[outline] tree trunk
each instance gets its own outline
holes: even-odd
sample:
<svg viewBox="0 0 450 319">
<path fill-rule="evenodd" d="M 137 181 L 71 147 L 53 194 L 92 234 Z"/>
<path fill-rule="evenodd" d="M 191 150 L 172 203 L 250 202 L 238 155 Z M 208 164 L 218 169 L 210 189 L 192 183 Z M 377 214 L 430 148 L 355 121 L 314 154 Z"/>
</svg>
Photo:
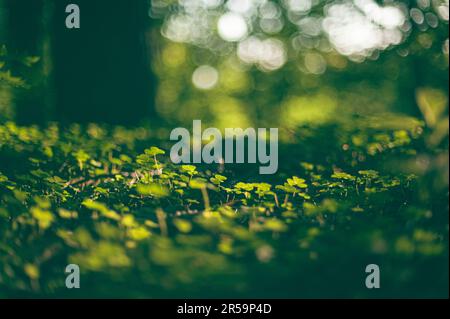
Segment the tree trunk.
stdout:
<svg viewBox="0 0 450 319">
<path fill-rule="evenodd" d="M 30 65 L 31 57 L 43 57 L 44 55 L 46 40 L 44 33 L 45 25 L 43 17 L 44 5 L 44 0 L 5 0 L 3 6 L 4 11 L 2 15 L 5 19 L 3 22 L 5 30 L 2 36 L 5 41 L 8 52 L 8 56 L 13 57 L 13 62 L 10 66 L 15 76 L 21 76 L 26 82 L 26 88 L 16 89 L 14 91 L 13 103 L 15 107 L 15 117 L 18 123 L 23 124 L 40 123 L 44 121 L 48 114 L 48 105 L 46 102 L 47 97 L 45 88 L 46 84 L 45 71 L 45 60 L 41 58 L 36 64 Z"/>
<path fill-rule="evenodd" d="M 149 52 L 146 47 L 145 32 L 149 26 L 148 7 L 148 0 L 117 1 L 103 0 L 59 0 L 54 2 L 54 16 L 52 28 L 52 46 L 55 86 L 56 111 L 57 119 L 63 122 L 101 122 L 117 124 L 135 124 L 152 116 L 154 83 L 149 64 Z M 64 10 L 69 3 L 78 3 L 81 14 L 81 29 L 66 29 L 65 21 L 68 14 Z"/>
</svg>

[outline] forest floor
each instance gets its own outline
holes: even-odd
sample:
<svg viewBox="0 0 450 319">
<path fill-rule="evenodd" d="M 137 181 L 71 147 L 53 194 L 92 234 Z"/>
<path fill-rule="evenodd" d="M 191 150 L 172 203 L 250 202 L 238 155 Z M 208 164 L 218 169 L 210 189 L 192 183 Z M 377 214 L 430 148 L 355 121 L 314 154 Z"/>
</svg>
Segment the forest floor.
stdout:
<svg viewBox="0 0 450 319">
<path fill-rule="evenodd" d="M 448 146 L 427 148 L 426 129 L 359 129 L 345 130 L 341 127 L 300 128 L 284 137 L 280 145 L 280 172 L 273 176 L 256 175 L 258 165 L 172 165 L 168 156 L 168 139 L 157 138 L 154 129 L 73 125 L 64 129 L 53 123 L 43 128 L 18 126 L 13 123 L 0 124 L 0 297 L 24 296 L 43 297 L 273 297 L 343 297 L 355 298 L 388 297 L 448 297 L 448 166 Z M 68 264 L 79 265 L 81 272 L 81 289 L 67 289 L 65 268 Z M 366 267 L 369 263 L 380 266 L 381 289 L 366 289 Z M 415 164 L 424 159 L 428 165 L 424 168 Z"/>
</svg>

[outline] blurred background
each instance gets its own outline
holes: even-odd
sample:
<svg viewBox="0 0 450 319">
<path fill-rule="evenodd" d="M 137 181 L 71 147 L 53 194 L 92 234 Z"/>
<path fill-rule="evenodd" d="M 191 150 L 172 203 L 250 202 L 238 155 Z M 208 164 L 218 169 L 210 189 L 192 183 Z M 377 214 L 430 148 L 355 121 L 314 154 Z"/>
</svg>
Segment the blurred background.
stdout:
<svg viewBox="0 0 450 319">
<path fill-rule="evenodd" d="M 337 121 L 343 116 L 366 116 L 390 113 L 408 117 L 400 119 L 395 116 L 390 123 L 394 125 L 407 125 L 413 117 L 434 126 L 441 115 L 448 114 L 448 29 L 449 9 L 448 0 L 422 0 L 400 1 L 349 0 L 335 1 L 313 0 L 136 0 L 111 4 L 105 0 L 77 0 L 81 10 L 81 29 L 67 29 L 65 25 L 67 0 L 0 0 L 0 42 L 3 46 L 0 55 L 0 120 L 16 120 L 20 124 L 44 123 L 49 121 L 72 122 L 101 122 L 119 124 L 135 124 L 143 122 L 156 122 L 189 124 L 195 118 L 217 127 L 261 125 L 293 127 L 306 124 L 320 125 Z"/>
</svg>

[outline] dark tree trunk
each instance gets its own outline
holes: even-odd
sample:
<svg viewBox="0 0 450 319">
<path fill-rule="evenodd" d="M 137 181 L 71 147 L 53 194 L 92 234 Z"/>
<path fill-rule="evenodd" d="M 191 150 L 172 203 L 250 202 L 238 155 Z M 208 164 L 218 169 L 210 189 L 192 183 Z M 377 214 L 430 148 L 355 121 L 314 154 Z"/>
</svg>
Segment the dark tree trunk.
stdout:
<svg viewBox="0 0 450 319">
<path fill-rule="evenodd" d="M 27 89 L 16 89 L 14 96 L 13 103 L 15 107 L 15 116 L 18 123 L 23 124 L 39 123 L 43 122 L 48 115 L 47 92 L 45 89 L 46 85 L 45 71 L 45 59 L 42 59 L 44 53 L 46 41 L 44 34 L 45 27 L 44 18 L 44 0 L 4 0 L 3 9 L 5 10 L 2 15 L 5 19 L 4 23 L 5 31 L 3 36 L 9 55 L 14 58 L 14 63 L 9 67 L 14 71 L 14 75 L 19 76 L 26 80 Z M 27 62 L 27 58 L 32 56 L 41 57 L 41 61 L 31 67 Z"/>
<path fill-rule="evenodd" d="M 55 88 L 55 102 L 57 119 L 66 122 L 101 122 L 117 124 L 135 124 L 152 116 L 154 83 L 149 63 L 150 57 L 146 45 L 146 31 L 149 27 L 148 0 L 124 0 L 120 1 L 100 0 L 54 0 L 54 16 L 52 30 L 52 47 Z M 81 29 L 66 29 L 65 22 L 67 15 L 64 8 L 71 3 L 79 4 L 81 14 Z"/>
</svg>

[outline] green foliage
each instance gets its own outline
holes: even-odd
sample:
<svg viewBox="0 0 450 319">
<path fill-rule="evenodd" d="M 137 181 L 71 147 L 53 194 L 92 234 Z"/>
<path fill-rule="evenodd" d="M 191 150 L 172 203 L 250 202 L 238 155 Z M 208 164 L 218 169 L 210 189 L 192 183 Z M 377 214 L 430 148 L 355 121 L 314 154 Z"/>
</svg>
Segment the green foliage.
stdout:
<svg viewBox="0 0 450 319">
<path fill-rule="evenodd" d="M 48 45 L 39 42 L 40 52 L 8 55 L 4 46 L 0 50 L 0 297 L 280 297 L 448 297 L 448 12 L 448 1 L 301 1 L 246 1 L 243 7 L 240 1 L 177 1 L 153 0 L 149 15 L 162 21 L 141 24 L 133 39 L 152 33 L 152 68 L 158 85 L 155 89 L 155 122 L 186 126 L 196 117 L 213 127 L 278 127 L 280 132 L 280 170 L 276 176 L 259 176 L 253 165 L 171 165 L 168 156 L 168 127 L 106 127 L 99 125 L 72 125 L 20 126 L 5 119 L 33 123 L 40 115 L 44 121 L 63 115 L 68 120 L 91 121 L 90 104 L 103 105 L 111 112 L 97 112 L 103 121 L 122 122 L 115 114 L 138 114 L 132 106 L 147 105 L 140 97 L 150 92 L 148 84 L 126 82 L 130 60 L 114 48 L 118 62 L 123 66 L 114 77 L 92 82 L 95 99 L 77 91 L 82 102 L 69 100 L 54 76 L 67 70 L 58 63 L 67 57 L 49 55 Z M 369 292 L 364 285 L 365 265 L 374 263 L 381 266 L 383 290 Z M 69 292 L 64 286 L 65 268 L 70 262 L 81 265 L 83 289 Z M 106 74 L 93 56 L 87 55 L 72 69 Z M 232 40 L 222 31 L 237 31 L 245 27 L 243 36 Z M 234 17 L 235 29 L 223 23 L 232 11 Z M 114 98 L 127 91 L 134 99 Z M 353 37 L 355 29 L 370 36 Z M 74 74 L 68 87 L 79 84 Z M 14 30 L 5 30 L 14 43 Z M 47 34 L 39 34 L 39 39 L 53 38 Z M 144 30 L 144 25 L 152 25 L 156 30 Z M 148 70 L 146 62 L 138 69 Z"/>
<path fill-rule="evenodd" d="M 385 165 L 401 156 L 402 168 L 408 167 L 407 154 L 431 154 L 426 145 L 427 135 L 393 131 L 341 131 L 336 137 L 323 127 L 320 133 L 328 132 L 327 140 L 331 143 L 326 157 L 318 156 L 323 147 L 307 139 L 281 149 L 280 158 L 285 159 L 279 175 L 263 180 L 244 174 L 236 167 L 217 172 L 210 166 L 172 165 L 162 149 L 146 145 L 166 143 L 152 139 L 145 129 L 106 128 L 94 124 L 86 128 L 75 125 L 62 129 L 54 124 L 42 129 L 6 123 L 0 127 L 0 290 L 5 296 L 192 297 L 212 296 L 293 297 L 331 296 L 348 297 L 394 296 L 445 296 L 448 290 L 448 184 L 439 184 L 441 179 L 430 170 L 387 170 Z M 365 265 L 376 262 L 381 265 L 386 289 L 378 293 L 366 290 L 363 282 Z M 69 292 L 64 286 L 64 268 L 69 263 L 80 264 L 84 289 Z M 374 153 L 367 143 L 379 143 Z M 310 160 L 305 157 L 305 145 L 309 145 Z M 356 138 L 366 141 L 353 143 Z"/>
</svg>

